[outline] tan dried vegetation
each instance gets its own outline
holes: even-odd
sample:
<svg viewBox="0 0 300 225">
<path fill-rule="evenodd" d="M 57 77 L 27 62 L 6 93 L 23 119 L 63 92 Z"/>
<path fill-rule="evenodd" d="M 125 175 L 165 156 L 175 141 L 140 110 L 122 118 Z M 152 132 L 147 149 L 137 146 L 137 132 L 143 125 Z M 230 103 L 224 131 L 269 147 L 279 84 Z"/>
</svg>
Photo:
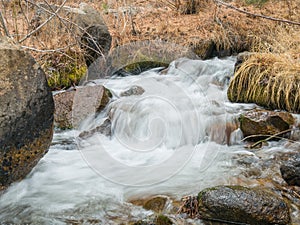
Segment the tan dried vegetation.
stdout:
<svg viewBox="0 0 300 225">
<path fill-rule="evenodd" d="M 115 0 L 85 1 L 101 12 L 108 26 L 113 39 L 112 48 L 134 41 L 149 40 L 157 40 L 166 41 L 189 47 L 197 54 L 203 58 L 213 55 L 213 52 L 225 50 L 232 52 L 239 52 L 245 50 L 250 50 L 263 53 L 271 52 L 287 58 L 291 65 L 295 65 L 299 60 L 299 26 L 269 20 L 241 13 L 219 4 L 212 0 L 125 0 L 121 1 Z M 64 15 L 52 18 L 53 22 L 48 23 L 37 32 L 29 36 L 26 40 L 22 41 L 28 33 L 32 32 L 40 24 L 35 24 L 36 1 L 30 0 L 14 0 L 10 1 L 2 0 L 1 5 L 1 10 L 8 33 L 16 42 L 20 42 L 23 47 L 29 50 L 43 67 L 48 77 L 50 84 L 54 87 L 61 88 L 77 82 L 85 71 L 84 57 L 79 45 L 80 38 L 66 26 L 67 21 L 62 19 Z M 300 21 L 300 0 L 234 0 L 225 2 L 249 12 L 294 21 Z M 64 0 L 40 0 L 44 3 L 60 5 Z M 66 0 L 65 5 L 78 8 L 78 2 L 71 0 Z M 1 33 L 5 36 L 5 31 L 1 25 Z M 42 23 L 52 15 L 49 14 L 41 23 Z"/>
</svg>

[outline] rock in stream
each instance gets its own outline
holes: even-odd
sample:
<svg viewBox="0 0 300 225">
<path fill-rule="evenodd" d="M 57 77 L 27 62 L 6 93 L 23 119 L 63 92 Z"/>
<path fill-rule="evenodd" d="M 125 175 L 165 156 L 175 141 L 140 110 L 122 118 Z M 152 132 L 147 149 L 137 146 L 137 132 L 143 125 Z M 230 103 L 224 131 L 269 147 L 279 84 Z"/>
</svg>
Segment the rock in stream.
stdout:
<svg viewBox="0 0 300 225">
<path fill-rule="evenodd" d="M 25 177 L 37 163 L 42 156 L 46 153 L 51 143 L 53 132 L 53 117 L 54 107 L 52 94 L 43 71 L 31 56 L 10 40 L 3 37 L 0 40 L 0 101 L 0 189 L 5 188 L 10 184 Z"/>
<path fill-rule="evenodd" d="M 217 187 L 209 188 L 202 191 L 198 194 L 199 210 L 200 217 L 203 219 L 244 224 L 255 224 L 259 225 L 268 224 L 280 224 L 285 225 L 290 223 L 290 217 L 288 205 L 282 198 L 271 192 L 266 190 L 254 188 L 248 188 L 240 186 L 219 186 Z"/>
</svg>

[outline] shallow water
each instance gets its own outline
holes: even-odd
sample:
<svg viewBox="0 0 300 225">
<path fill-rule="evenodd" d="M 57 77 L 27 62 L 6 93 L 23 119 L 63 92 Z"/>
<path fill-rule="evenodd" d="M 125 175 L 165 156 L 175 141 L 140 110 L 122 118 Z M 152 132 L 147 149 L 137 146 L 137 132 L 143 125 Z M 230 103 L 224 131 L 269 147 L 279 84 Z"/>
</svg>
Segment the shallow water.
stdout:
<svg viewBox="0 0 300 225">
<path fill-rule="evenodd" d="M 229 80 L 233 73 L 235 58 L 230 57 L 222 60 L 216 58 L 208 61 L 181 59 L 174 61 L 163 75 L 155 70 L 145 72 L 140 75 L 98 80 L 94 83 L 103 84 L 113 92 L 114 98 L 102 114 L 88 118 L 77 130 L 55 132 L 53 142 L 49 151 L 28 176 L 20 182 L 13 184 L 0 198 L 0 219 L 2 223 L 27 224 L 119 224 L 146 218 L 154 213 L 128 203 L 129 199 L 140 198 L 158 194 L 163 194 L 178 200 L 185 195 L 194 195 L 204 188 L 216 185 L 237 183 L 251 185 L 244 178 L 248 176 L 267 177 L 275 171 L 263 170 L 263 165 L 259 164 L 261 158 L 274 158 L 275 152 L 289 151 L 276 144 L 264 147 L 264 151 L 256 152 L 245 150 L 241 142 L 241 131 L 226 128 L 228 124 L 234 124 L 235 119 L 241 112 L 257 107 L 253 104 L 233 104 L 228 101 L 226 93 Z M 81 131 L 88 130 L 100 125 L 108 116 L 112 122 L 112 138 L 97 133 L 85 140 L 77 138 Z M 145 91 L 142 95 L 136 96 L 120 97 L 120 93 L 134 85 L 142 86 Z M 260 174 L 250 173 L 249 164 L 253 166 L 261 166 Z M 201 220 L 193 222 L 201 225 Z M 253 185 L 259 184 L 253 181 Z"/>
</svg>

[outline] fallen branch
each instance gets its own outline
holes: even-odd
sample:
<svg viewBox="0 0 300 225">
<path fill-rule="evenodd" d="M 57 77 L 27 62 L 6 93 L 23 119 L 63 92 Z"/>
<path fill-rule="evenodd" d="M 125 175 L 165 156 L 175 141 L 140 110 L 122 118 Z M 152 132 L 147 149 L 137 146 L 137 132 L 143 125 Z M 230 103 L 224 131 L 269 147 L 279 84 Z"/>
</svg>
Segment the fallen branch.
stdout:
<svg viewBox="0 0 300 225">
<path fill-rule="evenodd" d="M 27 49 L 33 51 L 44 53 L 49 53 L 58 52 L 63 53 L 60 51 L 62 51 L 75 45 L 76 44 L 70 44 L 72 45 L 68 45 L 64 47 L 55 49 L 39 49 L 27 46 L 21 46 L 22 48 Z"/>
<path fill-rule="evenodd" d="M 278 136 L 292 131 L 294 129 L 287 129 L 289 130 L 285 130 L 280 132 L 273 135 L 262 135 L 264 134 L 256 135 L 252 135 L 245 137 L 247 138 L 242 139 L 242 141 L 245 141 L 252 138 L 265 137 L 267 136 L 268 137 L 264 139 L 256 142 L 256 143 L 253 144 L 248 147 L 249 148 L 251 149 L 256 147 L 258 145 L 264 142 L 266 142 L 274 138 L 280 139 L 282 140 L 286 140 L 294 143 L 296 142 L 292 140 L 287 138 L 281 137 Z"/>
<path fill-rule="evenodd" d="M 198 209 L 198 203 L 197 196 L 192 196 L 188 195 L 190 196 L 185 196 L 181 199 L 182 203 L 182 204 L 176 214 L 185 213 L 191 218 L 198 218 L 200 217 Z"/>
<path fill-rule="evenodd" d="M 249 15 L 255 17 L 259 17 L 264 19 L 271 20 L 273 21 L 286 23 L 300 26 L 300 22 L 297 22 L 284 19 L 276 18 L 268 16 L 267 16 L 260 14 L 251 13 L 247 11 L 243 10 L 232 5 L 224 2 L 220 0 L 214 0 L 216 3 L 222 5 L 226 7 L 237 11 L 241 13 Z"/>
</svg>

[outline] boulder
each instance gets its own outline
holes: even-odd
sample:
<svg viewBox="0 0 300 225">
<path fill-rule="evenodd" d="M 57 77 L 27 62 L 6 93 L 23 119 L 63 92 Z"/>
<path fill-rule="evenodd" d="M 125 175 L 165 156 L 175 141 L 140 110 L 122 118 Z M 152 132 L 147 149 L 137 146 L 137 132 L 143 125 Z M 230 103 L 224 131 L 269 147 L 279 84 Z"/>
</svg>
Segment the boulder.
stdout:
<svg viewBox="0 0 300 225">
<path fill-rule="evenodd" d="M 48 86 L 44 72 L 31 56 L 13 43 L 8 38 L 0 37 L 0 106 L 0 188 L 4 188 L 13 182 L 21 179 L 25 177 L 37 163 L 42 156 L 46 153 L 52 141 L 53 129 L 53 117 L 54 107 L 52 94 Z"/>
<path fill-rule="evenodd" d="M 81 86 L 69 91 L 61 92 L 54 95 L 55 109 L 54 117 L 55 121 L 55 126 L 62 129 L 74 128 L 79 126 L 81 122 L 89 116 L 94 115 L 104 109 L 107 104 L 110 100 L 111 95 L 110 91 L 100 84 L 95 86 Z"/>
<path fill-rule="evenodd" d="M 108 55 L 106 59 L 99 58 L 89 67 L 88 72 L 87 80 L 93 80 L 105 77 L 109 77 L 115 75 L 122 76 L 133 75 L 137 75 L 147 70 L 154 68 L 161 67 L 168 67 L 169 64 L 176 59 L 184 57 L 192 59 L 198 59 L 197 55 L 193 52 L 190 48 L 178 45 L 169 42 L 154 40 L 149 41 L 141 41 L 133 42 L 123 45 L 117 47 L 112 50 Z"/>
<path fill-rule="evenodd" d="M 87 66 L 90 66 L 98 57 L 102 57 L 108 54 L 111 47 L 112 38 L 109 31 L 107 26 L 100 12 L 99 12 L 89 5 L 85 3 L 81 3 L 79 9 L 84 13 L 76 13 L 74 17 L 75 17 L 75 23 L 82 27 L 84 32 L 81 37 L 81 47 L 85 52 L 85 57 Z"/>
<path fill-rule="evenodd" d="M 300 186 L 300 154 L 297 154 L 293 161 L 291 160 L 284 163 L 284 164 L 280 166 L 280 170 L 282 177 L 287 183 L 289 185 L 296 186 Z"/>
<path fill-rule="evenodd" d="M 240 125 L 240 129 L 241 129 L 245 137 L 253 135 L 259 135 L 252 139 L 256 140 L 263 139 L 270 136 L 270 135 L 274 135 L 287 130 L 291 128 L 295 121 L 294 117 L 290 113 L 284 112 L 277 112 L 265 110 L 259 110 L 255 109 L 247 112 L 239 116 Z M 290 134 L 288 131 L 285 135 Z"/>
<path fill-rule="evenodd" d="M 262 225 L 267 224 L 280 224 L 285 225 L 290 223 L 290 217 L 288 205 L 282 198 L 267 190 L 252 188 L 248 188 L 240 186 L 219 186 L 217 187 L 209 188 L 202 191 L 198 194 L 199 212 L 201 218 L 203 219 L 220 221 L 232 223 L 253 224 L 258 224 Z"/>
</svg>

